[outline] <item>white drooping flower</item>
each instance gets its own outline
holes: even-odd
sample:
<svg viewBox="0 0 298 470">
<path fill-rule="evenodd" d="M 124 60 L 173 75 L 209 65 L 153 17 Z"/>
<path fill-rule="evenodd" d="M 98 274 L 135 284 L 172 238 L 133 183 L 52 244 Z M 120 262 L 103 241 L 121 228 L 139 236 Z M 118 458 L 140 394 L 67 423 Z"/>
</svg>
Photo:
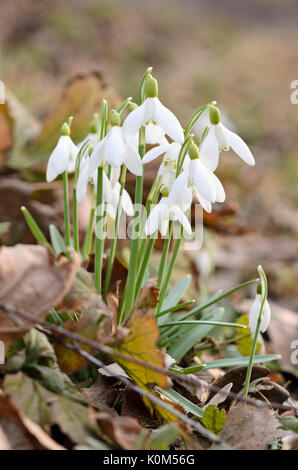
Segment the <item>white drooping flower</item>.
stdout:
<svg viewBox="0 0 298 470">
<path fill-rule="evenodd" d="M 112 126 L 105 137 L 97 144 L 91 156 L 89 170 L 91 175 L 101 163 L 107 162 L 113 167 L 117 168 L 124 164 L 126 165 L 129 170 L 137 176 L 141 176 L 143 171 L 142 164 L 140 156 L 133 143 L 134 140 L 132 136 L 126 136 L 123 131 L 123 129 L 120 125 L 119 115 L 116 112 L 111 118 L 111 122 Z"/>
<path fill-rule="evenodd" d="M 213 171 L 217 168 L 219 160 L 219 154 L 222 150 L 227 151 L 231 148 L 243 161 L 252 166 L 255 165 L 255 160 L 249 148 L 242 138 L 223 125 L 220 121 L 220 111 L 214 106 L 210 106 L 209 111 L 209 120 L 208 125 L 209 129 L 208 133 L 203 142 L 200 149 L 200 154 L 201 160 L 207 168 Z"/>
<path fill-rule="evenodd" d="M 260 312 L 262 303 L 262 296 L 261 294 L 257 294 L 254 300 L 250 310 L 249 317 L 249 327 L 253 335 L 255 333 Z M 260 329 L 261 332 L 265 332 L 269 326 L 271 314 L 270 307 L 267 300 L 265 300 L 263 309 L 262 318 Z"/>
<path fill-rule="evenodd" d="M 50 156 L 47 167 L 46 178 L 48 182 L 55 180 L 57 176 L 65 172 L 72 173 L 75 169 L 75 164 L 79 149 L 73 142 L 70 137 L 70 133 L 69 126 L 65 123 L 61 129 L 61 135 L 55 147 Z"/>
<path fill-rule="evenodd" d="M 185 213 L 189 208 L 191 204 L 192 198 L 191 190 L 187 186 L 187 176 L 185 172 L 182 172 L 174 182 L 167 196 L 162 197 L 158 204 L 152 209 L 145 225 L 145 232 L 148 236 L 159 230 L 162 236 L 166 236 L 170 220 L 179 222 L 188 234 L 191 234 L 191 227 Z"/>
<path fill-rule="evenodd" d="M 260 329 L 262 333 L 266 331 L 269 325 L 271 316 L 271 312 L 269 304 L 267 300 L 267 279 L 262 266 L 258 266 L 258 270 L 260 277 L 261 281 L 257 288 L 257 293 L 253 303 L 250 310 L 249 317 L 249 327 L 253 335 L 254 335 L 256 331 L 259 318 L 261 311 L 263 301 L 264 302 L 261 320 Z"/>
<path fill-rule="evenodd" d="M 193 190 L 203 208 L 209 212 L 211 211 L 211 207 L 210 203 L 219 202 L 223 202 L 225 199 L 225 191 L 220 181 L 216 175 L 202 163 L 198 148 L 193 142 L 189 147 L 188 154 L 185 158 L 183 166 L 188 175 L 188 183 Z"/>
<path fill-rule="evenodd" d="M 122 125 L 125 133 L 134 135 L 140 130 L 141 126 L 146 126 L 147 132 L 148 143 L 158 143 L 165 133 L 175 141 L 182 144 L 184 140 L 183 130 L 178 120 L 174 114 L 162 104 L 158 98 L 158 88 L 157 81 L 152 77 L 150 77 L 146 80 L 145 91 L 147 97 L 143 104 L 129 114 Z"/>
</svg>

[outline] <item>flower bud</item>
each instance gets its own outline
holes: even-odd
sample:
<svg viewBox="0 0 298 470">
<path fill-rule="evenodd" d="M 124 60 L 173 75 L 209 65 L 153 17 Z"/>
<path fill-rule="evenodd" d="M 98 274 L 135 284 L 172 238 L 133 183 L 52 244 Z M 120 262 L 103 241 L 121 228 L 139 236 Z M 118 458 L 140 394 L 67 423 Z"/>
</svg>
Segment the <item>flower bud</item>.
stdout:
<svg viewBox="0 0 298 470">
<path fill-rule="evenodd" d="M 64 123 L 61 127 L 60 132 L 61 135 L 68 136 L 70 135 L 70 129 L 69 125 L 65 122 Z"/>
<path fill-rule="evenodd" d="M 145 86 L 145 91 L 146 97 L 150 98 L 154 98 L 158 96 L 158 83 L 156 79 L 151 76 L 149 76 L 146 81 Z"/>
<path fill-rule="evenodd" d="M 161 190 L 161 193 L 162 197 L 168 197 L 169 195 L 169 189 L 165 186 L 163 186 Z"/>
<path fill-rule="evenodd" d="M 221 117 L 219 109 L 215 106 L 210 106 L 209 109 L 209 117 L 211 124 L 216 125 L 220 123 Z"/>
<path fill-rule="evenodd" d="M 132 102 L 130 104 L 129 102 L 128 109 L 128 113 L 130 113 L 134 111 L 134 110 L 138 108 L 138 105 L 136 103 Z"/>
<path fill-rule="evenodd" d="M 192 142 L 189 147 L 188 152 L 189 156 L 191 160 L 194 160 L 199 158 L 199 149 L 197 145 L 193 142 Z"/>
<path fill-rule="evenodd" d="M 119 113 L 117 111 L 113 109 L 111 112 L 110 116 L 110 120 L 111 126 L 120 126 L 120 124 L 121 122 Z"/>
</svg>

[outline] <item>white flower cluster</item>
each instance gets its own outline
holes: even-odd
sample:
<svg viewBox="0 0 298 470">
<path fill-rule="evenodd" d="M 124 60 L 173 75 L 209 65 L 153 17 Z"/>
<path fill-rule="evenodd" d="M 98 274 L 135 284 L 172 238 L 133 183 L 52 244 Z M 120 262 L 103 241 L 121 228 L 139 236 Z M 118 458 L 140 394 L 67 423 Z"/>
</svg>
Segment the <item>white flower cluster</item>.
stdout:
<svg viewBox="0 0 298 470">
<path fill-rule="evenodd" d="M 191 136 L 185 136 L 181 125 L 175 115 L 161 103 L 158 97 L 158 88 L 156 80 L 150 75 L 145 82 L 145 100 L 140 106 L 136 106 L 128 115 L 121 126 L 121 116 L 115 111 L 111 111 L 109 121 L 110 127 L 105 137 L 100 141 L 97 133 L 89 134 L 79 146 L 74 146 L 67 129 L 65 129 L 49 159 L 47 171 L 47 180 L 51 181 L 64 172 L 74 172 L 75 162 L 80 150 L 84 147 L 80 161 L 76 187 L 77 201 L 83 201 L 89 181 L 96 185 L 98 166 L 103 166 L 103 201 L 108 203 L 108 213 L 114 219 L 120 195 L 120 186 L 119 179 L 121 166 L 125 164 L 129 171 L 138 176 L 142 176 L 144 165 L 163 155 L 162 161 L 157 174 L 157 187 L 162 196 L 159 202 L 151 211 L 145 225 L 145 234 L 150 235 L 159 230 L 162 235 L 166 235 L 170 221 L 178 221 L 187 233 L 191 233 L 191 229 L 187 216 L 194 196 L 206 211 L 211 212 L 213 203 L 225 201 L 225 191 L 219 179 L 214 173 L 218 165 L 220 152 L 231 149 L 250 166 L 255 164 L 254 158 L 248 147 L 240 137 L 228 129 L 221 123 L 219 110 L 212 104 L 208 105 L 200 119 L 207 119 L 207 124 L 199 145 L 196 145 Z M 120 208 L 129 215 L 133 215 L 133 206 L 129 194 L 123 189 Z M 143 144 L 153 146 L 141 159 L 139 152 L 140 129 L 145 128 Z"/>
</svg>

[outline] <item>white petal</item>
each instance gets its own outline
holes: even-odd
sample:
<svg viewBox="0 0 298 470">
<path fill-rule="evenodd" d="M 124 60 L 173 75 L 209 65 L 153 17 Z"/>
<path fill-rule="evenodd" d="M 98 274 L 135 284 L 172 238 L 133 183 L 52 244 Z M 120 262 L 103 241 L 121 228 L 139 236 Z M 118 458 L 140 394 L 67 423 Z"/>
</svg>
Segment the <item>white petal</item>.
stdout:
<svg viewBox="0 0 298 470">
<path fill-rule="evenodd" d="M 125 133 L 122 126 L 123 136 L 124 138 L 126 142 L 127 142 L 137 151 L 138 151 L 139 143 L 139 132 L 138 132 L 135 134 L 131 134 Z"/>
<path fill-rule="evenodd" d="M 89 176 L 92 176 L 95 170 L 97 169 L 101 162 L 105 161 L 105 151 L 106 137 L 98 143 L 94 149 L 91 155 L 89 165 Z"/>
<path fill-rule="evenodd" d="M 46 176 L 46 180 L 47 182 L 51 182 L 51 181 L 55 180 L 58 175 L 58 174 L 55 168 L 53 161 L 52 155 L 51 155 L 48 162 L 47 167 Z"/>
<path fill-rule="evenodd" d="M 173 205 L 170 207 L 170 211 L 171 217 L 174 221 L 177 220 L 183 227 L 188 234 L 191 234 L 192 232 L 190 224 L 187 218 L 177 205 Z"/>
<path fill-rule="evenodd" d="M 219 148 L 225 151 L 229 150 L 230 146 L 230 145 L 227 132 L 227 128 L 220 123 L 219 124 L 212 126 L 214 130 L 214 132 L 218 142 Z"/>
<path fill-rule="evenodd" d="M 213 182 L 214 182 L 216 190 L 216 201 L 219 202 L 224 202 L 225 200 L 225 191 L 221 182 L 218 177 L 214 174 L 212 173 Z"/>
<path fill-rule="evenodd" d="M 173 161 L 178 162 L 178 159 L 181 148 L 181 144 L 180 144 L 176 142 L 172 142 L 169 146 L 169 147 L 166 154 L 167 158 L 168 158 Z"/>
<path fill-rule="evenodd" d="M 152 145 L 157 144 L 161 144 L 162 141 L 165 135 L 165 133 L 162 128 L 162 127 L 156 124 L 155 125 L 152 121 L 148 121 L 150 122 L 145 126 L 145 139 L 146 143 Z"/>
<path fill-rule="evenodd" d="M 195 195 L 197 198 L 199 202 L 202 207 L 206 212 L 211 213 L 212 211 L 212 206 L 210 202 L 203 198 L 197 190 L 198 189 L 194 188 L 195 190 Z"/>
<path fill-rule="evenodd" d="M 104 170 L 103 172 L 103 201 L 108 202 L 110 202 L 112 198 L 112 187 L 110 181 L 107 176 Z"/>
<path fill-rule="evenodd" d="M 110 181 L 113 189 L 116 184 L 118 182 L 121 170 L 120 167 L 111 167 L 110 177 Z"/>
<path fill-rule="evenodd" d="M 184 136 L 182 127 L 175 115 L 160 102 L 158 98 L 154 98 L 155 100 L 155 117 L 158 124 L 162 127 L 166 134 L 170 137 L 175 141 L 181 144 L 184 142 Z"/>
<path fill-rule="evenodd" d="M 123 131 L 127 134 L 133 134 L 133 135 L 137 134 L 142 125 L 143 125 L 145 112 L 145 103 L 143 103 L 143 104 L 133 111 L 128 115 L 123 123 Z"/>
<path fill-rule="evenodd" d="M 82 160 L 80 165 L 79 176 L 77 181 L 76 192 L 76 197 L 78 202 L 82 201 L 86 193 L 88 181 L 89 169 L 89 157 L 87 161 L 87 159 Z"/>
<path fill-rule="evenodd" d="M 106 157 L 108 162 L 115 167 L 119 167 L 123 164 L 125 157 L 126 146 L 122 134 L 122 129 L 118 126 L 113 126 L 109 131 L 107 135 L 107 140 L 105 146 Z"/>
<path fill-rule="evenodd" d="M 129 216 L 133 216 L 134 214 L 134 209 L 132 201 L 128 192 L 124 189 L 123 189 L 121 205 L 123 210 Z"/>
<path fill-rule="evenodd" d="M 240 137 L 235 133 L 225 128 L 226 136 L 227 134 L 228 141 L 231 147 L 238 156 L 250 166 L 254 166 L 255 164 L 255 160 L 249 148 L 242 138 Z"/>
<path fill-rule="evenodd" d="M 153 148 L 146 153 L 142 159 L 142 163 L 144 164 L 148 163 L 152 161 L 167 151 L 169 147 L 169 144 L 165 145 L 160 145 Z"/>
<path fill-rule="evenodd" d="M 61 136 L 58 141 L 56 146 L 52 152 L 49 159 L 48 163 L 47 176 L 47 181 L 49 182 L 56 178 L 60 174 L 61 174 L 68 169 L 69 159 L 69 150 L 67 142 L 62 138 L 67 136 Z"/>
<path fill-rule="evenodd" d="M 263 313 L 262 318 L 261 325 L 260 329 L 263 334 L 267 329 L 269 325 L 270 321 L 271 315 L 270 307 L 267 301 L 267 299 L 264 304 Z"/>
<path fill-rule="evenodd" d="M 261 307 L 261 295 L 259 294 L 257 294 L 251 307 L 249 315 L 249 327 L 253 335 L 255 333 L 259 316 Z"/>
<path fill-rule="evenodd" d="M 129 170 L 129 171 L 138 176 L 142 176 L 143 172 L 143 168 L 142 161 L 139 154 L 130 144 L 126 143 L 125 147 L 125 151 L 124 162 Z"/>
<path fill-rule="evenodd" d="M 155 233 L 158 228 L 159 225 L 161 208 L 159 203 L 152 209 L 149 216 L 146 221 L 145 226 L 145 233 L 148 235 Z"/>
<path fill-rule="evenodd" d="M 187 183 L 188 175 L 186 171 L 182 171 L 178 177 L 175 180 L 170 190 L 170 192 L 168 198 L 168 204 L 170 205 L 185 202 L 183 195 L 187 188 Z"/>
<path fill-rule="evenodd" d="M 214 181 L 212 177 L 212 173 L 197 159 L 190 162 L 189 171 L 189 178 L 191 183 L 194 183 L 199 193 L 207 200 L 212 203 L 215 202 L 216 196 L 216 189 Z"/>
<path fill-rule="evenodd" d="M 217 167 L 219 160 L 219 147 L 218 142 L 215 135 L 213 126 L 211 126 L 207 135 L 203 142 L 203 143 L 200 149 L 200 159 L 203 164 L 209 169 L 214 172 Z"/>
</svg>

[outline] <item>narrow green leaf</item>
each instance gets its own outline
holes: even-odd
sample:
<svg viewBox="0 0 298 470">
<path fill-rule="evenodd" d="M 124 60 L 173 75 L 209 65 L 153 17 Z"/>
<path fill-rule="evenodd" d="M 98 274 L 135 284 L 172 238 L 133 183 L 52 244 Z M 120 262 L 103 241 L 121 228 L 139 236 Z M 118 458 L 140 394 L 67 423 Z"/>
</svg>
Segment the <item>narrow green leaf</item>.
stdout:
<svg viewBox="0 0 298 470">
<path fill-rule="evenodd" d="M 199 325 L 195 327 L 191 326 L 172 344 L 171 344 L 168 350 L 168 354 L 176 360 L 178 361 L 193 347 L 203 338 L 211 332 L 215 325 Z M 224 308 L 218 308 L 211 314 L 208 320 L 215 321 L 220 321 L 224 313 Z"/>
<path fill-rule="evenodd" d="M 160 312 L 156 315 L 156 319 L 157 318 L 171 312 L 183 310 L 185 308 L 195 303 L 195 299 L 188 301 L 169 308 Z"/>
<path fill-rule="evenodd" d="M 197 406 L 174 390 L 164 390 L 159 387 L 156 387 L 156 389 L 169 399 L 182 406 L 182 408 L 186 411 L 191 413 L 195 416 L 200 417 L 198 418 L 203 418 L 204 413 L 202 409 Z"/>
<path fill-rule="evenodd" d="M 228 327 L 247 328 L 246 325 L 243 325 L 235 323 L 226 322 L 222 322 L 207 320 L 195 320 L 193 321 L 175 321 L 166 323 L 162 325 L 160 325 L 160 328 L 167 327 L 167 326 L 184 325 L 212 325 L 217 326 Z"/>
<path fill-rule="evenodd" d="M 162 311 L 164 311 L 176 306 L 185 292 L 189 285 L 191 280 L 191 276 L 187 275 L 176 284 L 170 291 L 166 297 L 163 303 L 162 307 Z M 167 314 L 159 318 L 158 323 L 162 324 L 166 322 L 168 318 L 169 320 L 170 312 L 167 316 Z"/>
<path fill-rule="evenodd" d="M 62 253 L 66 253 L 67 251 L 65 243 L 62 236 L 59 231 L 57 227 L 54 225 L 52 223 L 49 227 L 50 236 L 52 245 L 56 256 L 58 256 Z"/>
<path fill-rule="evenodd" d="M 52 251 L 53 251 L 45 236 L 42 232 L 38 225 L 29 212 L 24 206 L 23 207 L 22 205 L 21 210 L 28 225 L 33 235 L 36 239 L 39 242 L 43 243 Z"/>
<path fill-rule="evenodd" d="M 231 358 L 221 359 L 208 362 L 205 368 L 203 369 L 206 370 L 216 368 L 223 368 L 240 366 L 244 366 L 248 365 L 249 361 L 249 357 L 233 357 Z M 254 364 L 262 363 L 265 362 L 269 362 L 280 359 L 281 355 L 276 354 L 272 354 L 270 355 L 263 355 L 255 356 L 254 359 Z"/>
</svg>

